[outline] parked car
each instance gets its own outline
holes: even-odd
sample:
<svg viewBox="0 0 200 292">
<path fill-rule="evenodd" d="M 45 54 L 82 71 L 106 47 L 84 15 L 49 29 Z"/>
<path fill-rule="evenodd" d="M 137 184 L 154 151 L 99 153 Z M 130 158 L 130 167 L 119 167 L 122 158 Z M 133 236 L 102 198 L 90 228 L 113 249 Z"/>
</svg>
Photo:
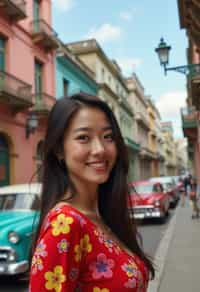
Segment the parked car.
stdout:
<svg viewBox="0 0 200 292">
<path fill-rule="evenodd" d="M 129 211 L 131 216 L 131 211 L 133 207 L 133 210 L 134 218 L 138 219 L 153 218 L 158 218 L 162 220 L 163 221 L 166 217 L 168 215 L 169 207 L 169 198 L 168 194 L 164 192 L 162 184 L 158 182 L 144 181 L 136 181 L 138 182 L 134 182 L 130 183 L 130 194 L 131 202 L 129 202 Z"/>
<path fill-rule="evenodd" d="M 165 192 L 169 195 L 170 199 L 170 207 L 172 207 L 172 208 L 176 206 L 178 201 L 180 197 L 180 194 L 177 187 L 174 178 L 170 176 L 164 176 L 162 177 L 156 177 L 150 178 L 150 181 L 155 182 L 159 182 L 163 185 L 164 189 Z"/>
<path fill-rule="evenodd" d="M 184 184 L 183 182 L 184 178 L 183 176 L 172 176 L 172 178 L 175 182 L 177 189 L 178 192 L 184 192 L 185 191 Z"/>
<path fill-rule="evenodd" d="M 29 268 L 29 258 L 32 240 L 33 235 L 37 224 L 39 203 L 39 195 L 41 187 L 40 184 L 25 184 L 21 185 L 14 185 L 2 187 L 0 189 L 0 275 L 21 275 L 27 272 Z"/>
</svg>

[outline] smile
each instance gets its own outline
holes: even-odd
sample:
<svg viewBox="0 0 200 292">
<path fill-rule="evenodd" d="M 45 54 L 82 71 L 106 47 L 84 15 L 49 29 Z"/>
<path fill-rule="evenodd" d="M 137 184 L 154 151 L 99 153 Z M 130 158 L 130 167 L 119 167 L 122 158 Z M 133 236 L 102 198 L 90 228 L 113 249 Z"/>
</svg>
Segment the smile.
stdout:
<svg viewBox="0 0 200 292">
<path fill-rule="evenodd" d="M 88 166 L 92 166 L 94 169 L 99 170 L 106 170 L 108 165 L 108 162 L 107 161 L 103 161 L 101 162 L 93 162 L 87 163 Z"/>
</svg>

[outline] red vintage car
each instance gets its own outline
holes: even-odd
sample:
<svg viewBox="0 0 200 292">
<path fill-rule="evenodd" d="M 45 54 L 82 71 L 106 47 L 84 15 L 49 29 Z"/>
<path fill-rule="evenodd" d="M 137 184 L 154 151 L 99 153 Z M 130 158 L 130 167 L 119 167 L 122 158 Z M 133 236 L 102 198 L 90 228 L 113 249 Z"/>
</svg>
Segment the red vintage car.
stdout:
<svg viewBox="0 0 200 292">
<path fill-rule="evenodd" d="M 128 204 L 128 208 L 130 213 L 134 218 L 139 219 L 154 218 L 158 218 L 164 221 L 168 214 L 169 209 L 170 201 L 169 195 L 164 191 L 162 184 L 158 182 L 144 181 L 136 181 L 138 182 L 133 182 L 129 184 L 130 188 L 130 201 Z"/>
</svg>

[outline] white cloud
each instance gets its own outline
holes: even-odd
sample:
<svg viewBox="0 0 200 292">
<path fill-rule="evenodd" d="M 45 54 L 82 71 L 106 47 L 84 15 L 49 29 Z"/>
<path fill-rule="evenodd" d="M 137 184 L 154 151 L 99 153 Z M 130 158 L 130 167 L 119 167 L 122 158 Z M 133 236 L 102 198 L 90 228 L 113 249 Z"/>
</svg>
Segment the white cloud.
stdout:
<svg viewBox="0 0 200 292">
<path fill-rule="evenodd" d="M 117 59 L 117 62 L 120 66 L 122 70 L 122 71 L 125 75 L 129 75 L 133 73 L 133 71 L 142 64 L 142 60 L 138 58 L 123 58 L 119 59 L 121 58 Z"/>
<path fill-rule="evenodd" d="M 74 0 L 53 0 L 53 2 L 56 8 L 57 7 L 59 10 L 64 11 L 65 11 L 65 12 L 69 10 L 73 7 L 75 3 Z"/>
<path fill-rule="evenodd" d="M 174 130 L 175 137 L 179 137 L 182 136 L 181 116 L 180 109 L 186 106 L 186 95 L 187 97 L 186 91 L 176 91 L 174 92 L 169 92 L 160 97 L 158 101 L 157 100 L 156 105 L 161 115 L 162 119 L 162 121 L 172 121 Z"/>
<path fill-rule="evenodd" d="M 130 11 L 122 11 L 120 14 L 120 18 L 126 21 L 130 21 L 131 20 L 133 15 L 132 14 Z"/>
<path fill-rule="evenodd" d="M 121 28 L 116 26 L 110 25 L 112 24 L 106 23 L 108 24 L 103 24 L 101 27 L 97 28 L 93 28 L 87 33 L 86 37 L 89 38 L 93 38 L 97 39 L 100 43 L 103 43 L 116 40 L 120 38 L 122 33 Z"/>
</svg>

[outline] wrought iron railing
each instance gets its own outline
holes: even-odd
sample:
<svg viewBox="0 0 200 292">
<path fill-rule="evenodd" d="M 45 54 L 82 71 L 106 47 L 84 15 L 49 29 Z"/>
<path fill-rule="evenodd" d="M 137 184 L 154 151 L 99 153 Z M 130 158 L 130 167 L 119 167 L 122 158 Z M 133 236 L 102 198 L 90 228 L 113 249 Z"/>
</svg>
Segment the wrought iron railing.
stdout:
<svg viewBox="0 0 200 292">
<path fill-rule="evenodd" d="M 11 96 L 17 97 L 24 100 L 24 101 L 28 101 L 31 102 L 31 85 L 28 84 L 20 80 L 14 76 L 10 74 L 3 71 L 0 71 L 0 93 L 2 93 L 2 92 L 10 95 Z"/>
<path fill-rule="evenodd" d="M 42 92 L 38 92 L 40 93 L 36 93 L 33 95 L 34 109 L 32 109 L 39 112 L 43 112 L 48 113 L 51 109 L 56 101 L 54 97 Z"/>
<path fill-rule="evenodd" d="M 53 30 L 51 26 L 48 24 L 42 19 L 40 19 L 32 21 L 31 25 L 32 27 L 32 32 L 33 34 L 46 33 L 44 34 L 48 35 L 52 37 L 57 37 L 57 33 Z"/>
</svg>

